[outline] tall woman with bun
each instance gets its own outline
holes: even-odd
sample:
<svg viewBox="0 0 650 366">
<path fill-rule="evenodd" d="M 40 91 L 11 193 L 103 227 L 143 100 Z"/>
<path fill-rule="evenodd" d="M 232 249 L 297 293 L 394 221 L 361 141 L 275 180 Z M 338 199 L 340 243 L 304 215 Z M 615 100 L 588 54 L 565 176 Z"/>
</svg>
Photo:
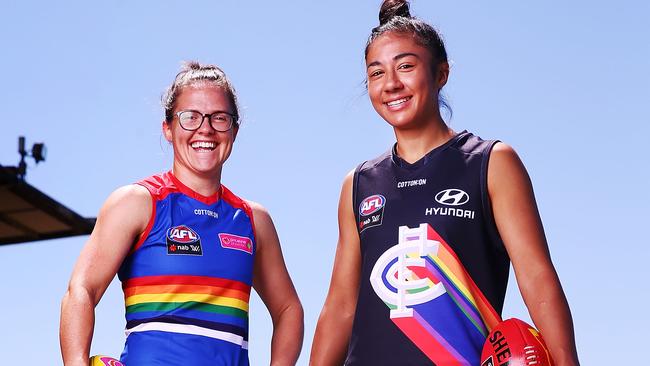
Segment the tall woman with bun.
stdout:
<svg viewBox="0 0 650 366">
<path fill-rule="evenodd" d="M 62 304 L 60 338 L 63 360 L 66 366 L 87 366 L 94 323 L 94 308 L 117 272 L 124 291 L 127 339 L 120 360 L 128 366 L 183 366 L 248 365 L 248 312 L 251 287 L 255 289 L 269 310 L 274 328 L 271 344 L 271 364 L 276 365 L 294 365 L 300 351 L 303 332 L 303 311 L 284 263 L 277 234 L 268 212 L 259 204 L 239 198 L 221 183 L 222 169 L 231 152 L 239 127 L 239 114 L 234 87 L 219 67 L 191 62 L 181 70 L 163 98 L 165 116 L 162 125 L 163 134 L 173 147 L 174 155 L 172 170 L 120 188 L 111 194 L 101 209 L 95 227 L 76 264 Z"/>
<path fill-rule="evenodd" d="M 449 68 L 445 47 L 438 33 L 428 24 L 410 15 L 408 2 L 403 0 L 385 0 L 380 11 L 380 25 L 373 29 L 365 50 L 368 95 L 375 110 L 394 129 L 396 144 L 381 156 L 362 163 L 344 178 L 339 205 L 339 238 L 329 292 L 316 329 L 311 356 L 311 365 L 480 365 L 480 353 L 488 332 L 499 322 L 506 289 L 510 261 L 514 268 L 518 285 L 533 320 L 543 335 L 556 365 L 578 365 L 571 316 L 567 302 L 551 260 L 529 177 L 515 151 L 505 143 L 484 140 L 468 132 L 453 131 L 441 118 L 440 107 L 445 105 L 439 93 L 448 80 Z"/>
</svg>

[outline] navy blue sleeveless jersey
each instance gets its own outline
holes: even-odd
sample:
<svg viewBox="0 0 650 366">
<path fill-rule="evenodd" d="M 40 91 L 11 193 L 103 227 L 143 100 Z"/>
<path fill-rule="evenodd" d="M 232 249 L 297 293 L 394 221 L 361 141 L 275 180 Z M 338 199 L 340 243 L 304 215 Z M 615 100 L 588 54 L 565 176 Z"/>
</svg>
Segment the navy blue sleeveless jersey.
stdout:
<svg viewBox="0 0 650 366">
<path fill-rule="evenodd" d="M 362 261 L 361 278 L 357 306 L 345 365 L 478 365 L 482 346 L 489 331 L 499 322 L 508 278 L 509 260 L 495 225 L 487 189 L 487 168 L 491 150 L 496 141 L 485 141 L 465 131 L 428 153 L 417 162 L 410 164 L 397 156 L 395 148 L 372 160 L 362 163 L 355 171 L 353 183 L 353 201 L 360 240 Z"/>
</svg>

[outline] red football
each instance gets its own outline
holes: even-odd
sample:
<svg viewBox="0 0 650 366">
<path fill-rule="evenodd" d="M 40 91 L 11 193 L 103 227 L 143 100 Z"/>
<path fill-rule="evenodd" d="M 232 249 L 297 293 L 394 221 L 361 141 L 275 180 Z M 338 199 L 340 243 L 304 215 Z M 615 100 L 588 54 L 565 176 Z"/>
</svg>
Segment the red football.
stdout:
<svg viewBox="0 0 650 366">
<path fill-rule="evenodd" d="M 500 366 L 504 365 L 513 366 L 552 366 L 553 362 L 540 333 L 533 327 L 521 320 L 513 318 L 501 322 L 490 332 L 483 347 L 481 357 L 482 362 L 480 366 Z"/>
</svg>

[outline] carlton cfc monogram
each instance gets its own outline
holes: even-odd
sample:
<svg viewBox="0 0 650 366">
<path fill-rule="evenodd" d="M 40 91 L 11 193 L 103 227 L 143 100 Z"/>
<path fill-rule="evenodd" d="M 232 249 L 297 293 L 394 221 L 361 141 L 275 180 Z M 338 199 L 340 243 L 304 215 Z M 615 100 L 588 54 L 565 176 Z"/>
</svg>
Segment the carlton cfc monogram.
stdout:
<svg viewBox="0 0 650 366">
<path fill-rule="evenodd" d="M 485 299 L 460 262 L 451 248 L 437 232 L 426 222 L 415 228 L 400 225 L 397 244 L 387 249 L 378 259 L 373 268 L 369 279 L 376 294 L 390 309 L 386 315 L 430 360 L 439 365 L 475 365 L 479 363 L 478 354 L 490 329 L 499 322 L 500 318 Z M 467 334 L 459 337 L 459 328 Z"/>
<path fill-rule="evenodd" d="M 437 255 L 439 242 L 427 239 L 426 234 L 426 225 L 413 229 L 403 226 L 399 228 L 399 243 L 389 249 L 380 256 L 373 268 L 370 279 L 373 289 L 382 300 L 388 304 L 392 304 L 395 308 L 390 310 L 390 317 L 394 318 L 407 316 L 412 317 L 414 312 L 411 306 L 427 302 L 445 293 L 442 283 L 433 284 L 426 278 L 419 279 L 413 276 L 413 272 L 409 268 L 417 267 L 426 267 L 424 256 Z M 386 272 L 385 283 L 382 274 L 385 270 Z M 417 289 L 421 291 L 409 292 Z"/>
</svg>

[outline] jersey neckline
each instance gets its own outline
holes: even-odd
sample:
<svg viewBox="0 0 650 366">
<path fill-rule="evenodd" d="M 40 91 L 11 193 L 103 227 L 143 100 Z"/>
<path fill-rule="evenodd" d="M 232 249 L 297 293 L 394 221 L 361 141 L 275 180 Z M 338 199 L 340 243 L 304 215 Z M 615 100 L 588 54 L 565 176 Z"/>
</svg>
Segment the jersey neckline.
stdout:
<svg viewBox="0 0 650 366">
<path fill-rule="evenodd" d="M 391 159 L 394 164 L 398 167 L 413 171 L 418 169 L 424 166 L 436 155 L 441 152 L 445 150 L 456 142 L 462 137 L 468 134 L 467 130 L 463 130 L 453 136 L 443 144 L 436 147 L 431 150 L 418 160 L 413 163 L 409 163 L 398 155 L 397 150 L 397 141 L 391 149 Z"/>
<path fill-rule="evenodd" d="M 186 195 L 207 205 L 210 205 L 216 202 L 221 198 L 223 190 L 223 186 L 221 183 L 215 193 L 209 196 L 205 196 L 193 190 L 184 184 L 174 175 L 172 171 L 169 171 L 165 174 L 170 177 L 170 178 L 176 186 L 178 190 Z"/>
</svg>

